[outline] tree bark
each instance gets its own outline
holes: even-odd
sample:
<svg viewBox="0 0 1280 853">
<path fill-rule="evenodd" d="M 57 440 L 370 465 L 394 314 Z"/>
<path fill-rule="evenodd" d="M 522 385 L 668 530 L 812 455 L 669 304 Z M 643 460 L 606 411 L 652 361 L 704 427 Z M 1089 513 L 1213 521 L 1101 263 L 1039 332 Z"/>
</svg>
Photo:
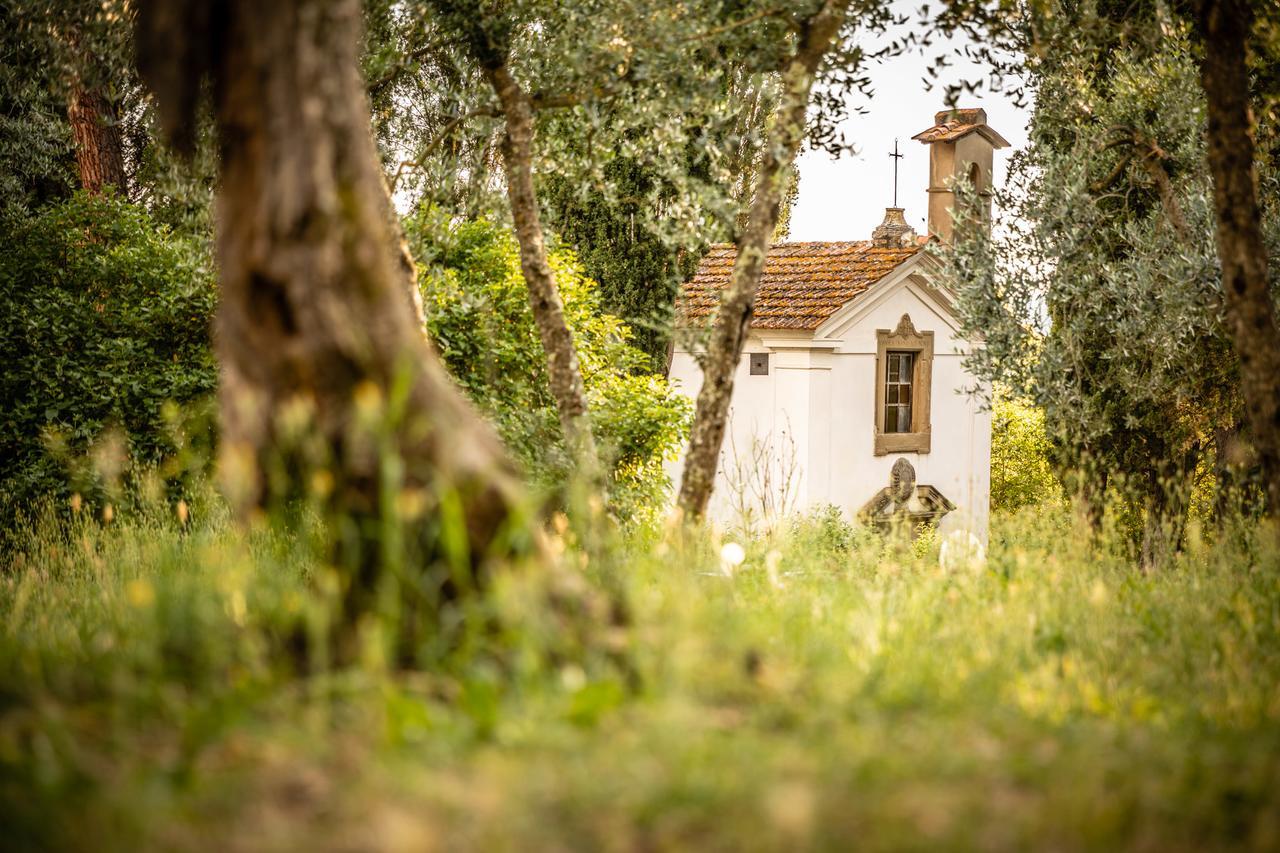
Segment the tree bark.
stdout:
<svg viewBox="0 0 1280 853">
<path fill-rule="evenodd" d="M 114 105 L 96 89 L 84 86 L 77 81 L 70 91 L 67 110 L 73 136 L 75 156 L 82 187 L 92 195 L 101 194 L 107 185 L 114 185 L 122 194 L 127 190 L 122 137 Z"/>
<path fill-rule="evenodd" d="M 505 120 L 505 133 L 501 145 L 508 195 L 520 251 L 521 268 L 527 286 L 532 313 L 546 354 L 549 386 L 558 410 L 563 433 L 575 462 L 595 466 L 596 451 L 589 420 L 586 394 L 574 341 L 566 320 L 554 272 L 548 261 L 532 170 L 533 112 L 531 100 L 515 79 L 505 63 L 494 63 L 485 69 Z"/>
<path fill-rule="evenodd" d="M 393 268 L 400 276 L 402 289 L 407 295 L 415 324 L 426 334 L 425 323 L 426 319 L 424 305 L 417 281 L 417 267 L 404 230 L 402 221 L 395 207 L 392 191 L 384 173 L 380 172 L 384 200 L 383 213 L 390 229 L 392 246 L 391 261 Z"/>
<path fill-rule="evenodd" d="M 303 497 L 320 505 L 334 538 L 332 559 L 344 574 L 346 624 L 393 601 L 426 616 L 483 579 L 494 560 L 539 552 L 514 472 L 494 433 L 463 399 L 426 342 L 404 292 L 407 268 L 397 266 L 386 193 L 371 132 L 367 97 L 357 64 L 361 8 L 358 0 L 224 0 L 215 4 L 222 26 L 211 27 L 211 6 L 153 2 L 140 10 L 139 60 L 171 133 L 188 142 L 202 71 L 212 76 L 221 153 L 218 249 L 221 289 L 215 338 L 221 366 L 221 472 L 228 495 L 245 513 Z M 423 623 L 401 613 L 401 628 Z"/>
<path fill-rule="evenodd" d="M 1147 490 L 1142 502 L 1145 512 L 1144 525 L 1140 548 L 1140 568 L 1148 573 L 1167 566 L 1184 545 L 1194 473 L 1202 452 L 1198 441 L 1180 452 L 1171 448 L 1161 455 L 1164 460 L 1154 463 L 1148 474 Z"/>
<path fill-rule="evenodd" d="M 759 168 L 757 183 L 748 221 L 739 240 L 735 264 L 712 329 L 681 484 L 678 504 L 688 518 L 703 518 L 713 489 L 737 367 L 752 315 L 754 302 L 788 182 L 788 172 L 803 138 L 810 93 L 819 68 L 844 21 L 850 0 L 826 0 L 819 11 L 802 24 L 800 42 L 783 72 L 782 89 L 775 118 Z"/>
<path fill-rule="evenodd" d="M 1197 22 L 1203 42 L 1201 80 L 1207 103 L 1209 168 L 1213 179 L 1216 232 L 1228 326 L 1241 366 L 1241 387 L 1251 442 L 1255 447 L 1268 494 L 1268 514 L 1274 518 L 1280 514 L 1280 331 L 1269 289 L 1266 250 L 1262 238 L 1254 161 L 1253 124 L 1250 105 L 1250 84 L 1246 55 L 1253 13 L 1248 0 L 1200 0 Z"/>
</svg>

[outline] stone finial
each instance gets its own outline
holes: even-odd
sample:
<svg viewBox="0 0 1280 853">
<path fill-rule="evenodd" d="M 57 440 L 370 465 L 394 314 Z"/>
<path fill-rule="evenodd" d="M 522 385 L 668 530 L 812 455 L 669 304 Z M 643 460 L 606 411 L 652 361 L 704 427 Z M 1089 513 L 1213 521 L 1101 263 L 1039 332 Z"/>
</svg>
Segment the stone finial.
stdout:
<svg viewBox="0 0 1280 853">
<path fill-rule="evenodd" d="M 888 248 L 900 248 L 914 245 L 916 241 L 916 233 L 906 221 L 904 214 L 904 208 L 896 207 L 889 207 L 881 224 L 874 229 L 872 235 L 872 242 L 874 246 Z"/>
<path fill-rule="evenodd" d="M 935 113 L 935 125 L 941 126 L 950 125 L 985 125 L 987 121 L 987 116 L 983 108 L 948 108 Z"/>
<path fill-rule="evenodd" d="M 915 494 L 916 479 L 916 473 L 914 468 L 906 458 L 898 458 L 891 469 L 889 492 L 895 503 L 904 504 Z"/>
</svg>

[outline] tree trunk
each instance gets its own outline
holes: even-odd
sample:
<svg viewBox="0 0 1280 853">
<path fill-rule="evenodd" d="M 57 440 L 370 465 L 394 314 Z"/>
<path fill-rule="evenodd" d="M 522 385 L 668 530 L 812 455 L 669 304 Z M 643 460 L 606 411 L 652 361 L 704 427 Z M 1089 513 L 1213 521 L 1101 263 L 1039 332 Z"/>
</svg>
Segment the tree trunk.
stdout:
<svg viewBox="0 0 1280 853">
<path fill-rule="evenodd" d="M 1248 0 L 1200 0 L 1197 21 L 1203 41 L 1202 85 L 1206 98 L 1208 122 L 1208 160 L 1213 181 L 1218 246 L 1229 331 L 1241 365 L 1241 386 L 1251 441 L 1255 447 L 1268 494 L 1268 512 L 1273 518 L 1280 514 L 1280 331 L 1269 289 L 1266 252 L 1262 237 L 1254 165 L 1253 125 L 1250 104 L 1250 83 L 1246 60 L 1247 44 L 1253 13 Z"/>
<path fill-rule="evenodd" d="M 1202 451 L 1198 441 L 1182 451 L 1168 449 L 1168 458 L 1153 465 L 1150 471 L 1147 491 L 1144 502 L 1145 518 L 1140 550 L 1140 567 L 1147 573 L 1168 566 L 1185 544 L 1191 493 L 1194 487 L 1194 476 Z"/>
<path fill-rule="evenodd" d="M 154 2 L 140 11 L 139 60 L 171 133 L 188 144 L 201 71 L 212 76 L 221 153 L 218 247 L 221 289 L 215 338 L 221 365 L 221 474 L 229 496 L 244 512 L 303 497 L 322 508 L 334 539 L 332 559 L 344 574 L 346 625 L 372 610 L 411 607 L 419 614 L 398 613 L 401 629 L 415 631 L 449 601 L 483 579 L 491 561 L 538 550 L 524 515 L 522 492 L 495 434 L 468 405 L 431 351 L 404 295 L 405 267 L 397 268 L 385 189 L 372 139 L 366 91 L 358 70 L 360 0 L 225 0 L 216 6 L 224 29 L 210 37 L 211 6 Z"/>
<path fill-rule="evenodd" d="M 1214 520 L 1219 529 L 1224 529 L 1231 520 L 1238 517 L 1244 504 L 1243 500 L 1245 484 L 1242 480 L 1242 462 L 1249 455 L 1241 438 L 1241 424 L 1233 416 L 1230 422 L 1216 427 L 1213 434 L 1215 488 L 1213 508 Z"/>
<path fill-rule="evenodd" d="M 752 315 L 754 301 L 788 181 L 788 173 L 805 132 L 805 119 L 812 85 L 822 61 L 843 23 L 850 0 L 826 0 L 820 10 L 805 22 L 797 49 L 784 71 L 778 107 L 758 173 L 758 179 L 748 221 L 739 240 L 735 264 L 716 317 L 703 370 L 704 379 L 697 401 L 679 496 L 679 505 L 689 519 L 704 516 L 714 485 L 737 368 Z"/>
<path fill-rule="evenodd" d="M 97 89 L 85 87 L 77 81 L 70 91 L 67 111 L 73 135 L 75 155 L 82 187 L 91 194 L 100 195 L 107 185 L 114 185 L 121 194 L 127 192 L 122 136 L 114 106 Z"/>
<path fill-rule="evenodd" d="M 380 172 L 384 204 L 383 214 L 389 226 L 393 250 L 391 256 L 391 264 L 401 278 L 401 287 L 407 295 L 415 324 L 426 334 L 424 305 L 417 281 L 417 267 L 410 249 L 400 216 L 395 207 L 391 189 L 385 174 Z"/>
<path fill-rule="evenodd" d="M 513 77 L 505 64 L 496 64 L 485 71 L 498 99 L 505 121 L 505 133 L 501 146 L 509 200 L 520 251 L 521 267 L 527 286 L 532 313 L 546 354 L 549 385 L 558 410 L 563 433 L 575 462 L 594 466 L 596 452 L 588 417 L 587 398 L 572 333 L 567 324 L 554 273 L 548 261 L 532 172 L 533 110 L 528 96 Z"/>
</svg>

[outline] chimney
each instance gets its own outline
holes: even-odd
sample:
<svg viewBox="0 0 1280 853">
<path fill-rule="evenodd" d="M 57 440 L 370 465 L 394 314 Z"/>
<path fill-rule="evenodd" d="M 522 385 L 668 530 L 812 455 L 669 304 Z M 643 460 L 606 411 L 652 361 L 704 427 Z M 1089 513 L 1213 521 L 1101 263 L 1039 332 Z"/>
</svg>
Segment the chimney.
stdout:
<svg viewBox="0 0 1280 853">
<path fill-rule="evenodd" d="M 991 186 L 994 151 L 1009 146 L 1008 141 L 988 125 L 985 111 L 979 108 L 942 110 L 935 114 L 935 124 L 912 138 L 930 146 L 930 164 L 928 220 L 929 233 L 951 243 L 953 237 L 954 183 L 963 180 L 970 181 L 975 186 L 982 204 L 981 214 L 984 222 L 990 222 L 991 204 Z"/>
<path fill-rule="evenodd" d="M 906 221 L 903 208 L 897 207 L 888 207 L 883 222 L 872 231 L 872 244 L 877 247 L 888 248 L 896 248 L 906 246 L 912 246 L 916 244 L 916 235 L 914 231 Z"/>
</svg>

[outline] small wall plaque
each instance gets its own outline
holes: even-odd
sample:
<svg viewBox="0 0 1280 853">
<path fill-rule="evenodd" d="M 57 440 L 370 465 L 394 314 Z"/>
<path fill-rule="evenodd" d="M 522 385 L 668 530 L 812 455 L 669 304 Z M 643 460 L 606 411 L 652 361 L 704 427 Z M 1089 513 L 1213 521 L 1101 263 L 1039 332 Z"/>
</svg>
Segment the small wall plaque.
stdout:
<svg viewBox="0 0 1280 853">
<path fill-rule="evenodd" d="M 769 353 L 752 353 L 750 356 L 750 375 L 768 375 L 769 371 Z"/>
</svg>

